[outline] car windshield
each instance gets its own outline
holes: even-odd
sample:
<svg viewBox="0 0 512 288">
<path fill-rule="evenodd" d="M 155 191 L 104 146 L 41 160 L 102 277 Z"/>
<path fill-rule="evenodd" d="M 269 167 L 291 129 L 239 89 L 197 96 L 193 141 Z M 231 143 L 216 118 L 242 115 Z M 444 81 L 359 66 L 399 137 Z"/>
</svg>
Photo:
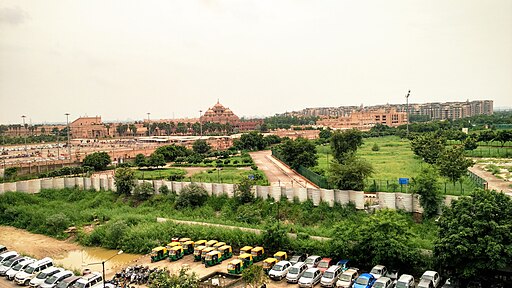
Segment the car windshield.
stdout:
<svg viewBox="0 0 512 288">
<path fill-rule="evenodd" d="M 292 267 L 289 271 L 289 273 L 294 274 L 298 274 L 299 270 L 298 268 L 294 267 Z"/>
<path fill-rule="evenodd" d="M 381 270 L 376 268 L 373 268 L 370 273 L 375 274 L 376 274 L 380 275 L 381 274 Z"/>
<path fill-rule="evenodd" d="M 18 264 L 16 265 L 12 268 L 12 269 L 16 271 L 18 271 L 24 266 L 22 264 Z"/>
<path fill-rule="evenodd" d="M 314 259 L 313 258 L 309 258 L 305 260 L 307 261 L 304 263 L 308 264 L 312 264 L 314 261 Z"/>
<path fill-rule="evenodd" d="M 424 276 L 420 279 L 424 279 L 431 280 L 433 281 L 433 277 L 430 275 L 422 275 Z"/>
<path fill-rule="evenodd" d="M 394 287 L 397 288 L 408 288 L 408 287 L 407 283 L 401 282 L 397 282 L 396 286 Z"/>
<path fill-rule="evenodd" d="M 324 274 L 324 278 L 331 279 L 334 277 L 334 273 L 332 272 L 325 272 Z"/>
<path fill-rule="evenodd" d="M 48 284 L 52 284 L 55 283 L 58 278 L 54 275 L 55 276 L 50 277 L 47 279 L 46 279 L 44 283 Z"/>
<path fill-rule="evenodd" d="M 293 256 L 290 260 L 291 262 L 296 261 L 298 261 L 299 257 L 300 256 Z"/>
<path fill-rule="evenodd" d="M 10 267 L 16 260 L 13 259 L 15 258 L 11 259 L 7 261 L 4 263 L 3 262 L 3 266 L 8 267 Z"/>
<path fill-rule="evenodd" d="M 278 271 L 282 271 L 283 270 L 283 266 L 281 265 L 277 265 L 277 264 L 273 266 L 272 270 Z"/>
<path fill-rule="evenodd" d="M 86 285 L 86 283 L 78 282 L 76 282 L 73 287 L 76 288 L 84 288 Z"/>
<path fill-rule="evenodd" d="M 42 272 L 38 274 L 36 278 L 40 279 L 44 279 L 48 277 L 48 275 L 49 274 L 45 273 Z"/>
<path fill-rule="evenodd" d="M 384 283 L 380 282 L 376 282 L 372 287 L 373 288 L 383 288 L 385 287 Z"/>
<path fill-rule="evenodd" d="M 324 261 L 323 261 L 319 263 L 318 267 L 321 268 L 327 268 L 328 266 L 328 262 Z"/>
<path fill-rule="evenodd" d="M 307 278 L 313 278 L 314 274 L 313 272 L 309 271 L 308 271 L 304 273 L 302 277 Z"/>
<path fill-rule="evenodd" d="M 367 285 L 369 280 L 368 278 L 364 277 L 359 277 L 356 281 L 357 284 L 363 285 Z"/>
<path fill-rule="evenodd" d="M 26 273 L 31 274 L 35 271 L 36 268 L 32 266 L 30 266 L 24 270 Z"/>
<path fill-rule="evenodd" d="M 339 280 L 344 281 L 350 281 L 351 279 L 351 275 L 346 274 L 342 274 L 339 278 Z"/>
<path fill-rule="evenodd" d="M 67 288 L 67 287 L 69 283 L 65 281 L 62 281 L 58 283 L 56 287 L 59 288 Z"/>
</svg>

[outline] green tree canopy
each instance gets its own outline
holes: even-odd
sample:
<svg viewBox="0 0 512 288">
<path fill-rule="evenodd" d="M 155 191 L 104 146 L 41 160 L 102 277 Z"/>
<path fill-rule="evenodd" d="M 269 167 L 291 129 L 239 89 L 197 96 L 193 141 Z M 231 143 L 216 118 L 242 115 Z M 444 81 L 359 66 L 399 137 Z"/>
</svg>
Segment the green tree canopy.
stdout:
<svg viewBox="0 0 512 288">
<path fill-rule="evenodd" d="M 193 151 L 196 153 L 201 154 L 205 154 L 209 152 L 211 148 L 211 147 L 207 142 L 206 140 L 202 139 L 197 139 L 193 144 Z"/>
<path fill-rule="evenodd" d="M 159 153 L 153 152 L 147 160 L 147 164 L 152 167 L 159 167 L 164 166 L 167 164 L 163 155 Z"/>
<path fill-rule="evenodd" d="M 135 165 L 138 167 L 146 167 L 147 165 L 146 157 L 142 154 L 140 153 L 138 154 L 137 154 L 134 160 Z"/>
<path fill-rule="evenodd" d="M 363 143 L 362 133 L 358 130 L 354 129 L 350 129 L 342 132 L 338 131 L 334 132 L 331 137 L 331 147 L 333 154 L 334 158 L 342 165 L 345 161 L 345 160 L 351 157 Z"/>
<path fill-rule="evenodd" d="M 190 273 L 188 268 L 182 268 L 176 273 L 172 274 L 166 269 L 157 271 L 157 272 L 150 275 L 150 280 L 149 288 L 199 288 L 199 280 L 198 276 L 194 272 Z"/>
<path fill-rule="evenodd" d="M 423 214 L 425 218 L 431 218 L 437 215 L 440 206 L 443 198 L 441 194 L 439 185 L 438 180 L 438 175 L 437 170 L 433 167 L 429 165 L 425 167 L 421 170 L 420 174 L 413 178 L 412 185 L 412 191 L 420 196 L 420 204 L 424 210 Z"/>
<path fill-rule="evenodd" d="M 300 137 L 294 140 L 288 139 L 278 146 L 281 154 L 282 160 L 289 165 L 294 169 L 298 169 L 299 166 L 308 167 L 312 167 L 316 165 L 318 157 L 316 153 L 316 148 L 315 144 L 311 141 L 307 139 Z"/>
<path fill-rule="evenodd" d="M 242 134 L 239 140 L 236 140 L 234 144 L 240 150 L 245 150 L 256 151 L 265 149 L 266 145 L 266 141 L 265 141 L 263 136 L 261 133 L 254 131 L 251 132 Z"/>
<path fill-rule="evenodd" d="M 179 209 L 189 207 L 196 207 L 201 206 L 207 201 L 208 195 L 206 190 L 202 187 L 194 183 L 192 183 L 182 189 L 176 201 L 176 208 Z"/>
<path fill-rule="evenodd" d="M 190 155 L 191 151 L 187 149 L 187 148 L 183 146 L 173 145 L 165 145 L 167 146 L 162 146 L 157 148 L 154 152 L 154 153 L 158 153 L 163 155 L 166 162 L 170 162 L 175 161 L 177 157 L 185 157 L 189 155 Z"/>
<path fill-rule="evenodd" d="M 254 288 L 259 287 L 263 284 L 267 282 L 267 276 L 263 269 L 263 267 L 259 265 L 252 265 L 242 271 L 242 278 L 247 285 Z"/>
<path fill-rule="evenodd" d="M 463 280 L 479 280 L 486 275 L 492 275 L 491 271 L 512 266 L 512 198 L 506 194 L 493 191 L 476 190 L 471 197 L 462 197 L 452 202 L 450 207 L 445 207 L 438 223 L 439 229 L 439 235 L 434 244 L 434 255 L 442 268 L 451 273 L 453 277 Z"/>
<path fill-rule="evenodd" d="M 251 180 L 247 178 L 244 178 L 240 183 L 235 186 L 235 192 L 234 190 L 235 197 L 238 201 L 239 203 L 243 204 L 248 203 L 252 203 L 254 200 L 254 196 L 252 192 L 252 188 L 254 184 L 254 180 Z"/>
<path fill-rule="evenodd" d="M 343 164 L 341 164 L 336 160 L 332 161 L 329 169 L 328 178 L 330 184 L 335 188 L 345 190 L 357 190 L 362 191 L 364 188 L 364 180 L 373 174 L 373 168 L 371 164 L 364 159 L 352 155 L 351 157 L 346 158 Z"/>
<path fill-rule="evenodd" d="M 438 158 L 437 163 L 441 175 L 446 177 L 454 183 L 467 173 L 467 169 L 474 164 L 472 160 L 465 158 L 464 153 L 464 147 L 451 147 L 443 151 Z"/>
<path fill-rule="evenodd" d="M 105 170 L 107 166 L 111 163 L 111 159 L 107 152 L 95 152 L 93 153 L 88 155 L 84 158 L 83 162 L 83 166 L 87 166 L 92 167 L 97 171 Z"/>
<path fill-rule="evenodd" d="M 411 143 L 411 147 L 413 151 L 416 155 L 420 157 L 427 163 L 432 164 L 436 164 L 437 160 L 441 154 L 445 149 L 446 139 L 434 133 L 424 133 L 418 135 L 412 139 Z"/>
<path fill-rule="evenodd" d="M 132 190 L 135 185 L 135 175 L 133 170 L 129 168 L 117 168 L 114 177 L 117 193 L 120 194 L 130 195 Z"/>
</svg>

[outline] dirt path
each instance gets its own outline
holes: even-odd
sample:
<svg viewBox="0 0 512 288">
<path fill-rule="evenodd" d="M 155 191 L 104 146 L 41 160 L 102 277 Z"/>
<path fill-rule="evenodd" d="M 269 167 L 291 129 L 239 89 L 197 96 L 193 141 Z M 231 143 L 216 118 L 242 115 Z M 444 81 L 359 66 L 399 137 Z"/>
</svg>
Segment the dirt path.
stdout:
<svg viewBox="0 0 512 288">
<path fill-rule="evenodd" d="M 468 170 L 482 178 L 488 182 L 488 189 L 492 190 L 501 191 L 507 194 L 512 197 L 512 187 L 510 186 L 512 183 L 499 178 L 498 178 L 491 173 L 485 170 L 484 167 L 487 163 L 478 163 L 472 167 L 468 168 Z"/>
<path fill-rule="evenodd" d="M 259 169 L 264 172 L 270 182 L 271 186 L 296 187 L 319 188 L 301 175 L 297 173 L 281 162 L 273 157 L 270 150 L 263 151 L 251 152 L 250 155 Z"/>
<path fill-rule="evenodd" d="M 71 251 L 80 249 L 80 246 L 66 241 L 60 241 L 43 235 L 31 233 L 21 229 L 7 226 L 0 226 L 0 244 L 7 246 L 11 250 L 15 250 L 37 258 L 42 258 L 48 256 L 56 257 L 64 255 Z"/>
</svg>

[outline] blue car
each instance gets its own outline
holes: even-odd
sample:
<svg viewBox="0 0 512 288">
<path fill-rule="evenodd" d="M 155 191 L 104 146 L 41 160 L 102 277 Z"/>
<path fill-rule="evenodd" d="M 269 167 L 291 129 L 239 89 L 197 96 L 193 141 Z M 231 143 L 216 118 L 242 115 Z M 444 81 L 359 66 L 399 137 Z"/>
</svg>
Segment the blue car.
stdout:
<svg viewBox="0 0 512 288">
<path fill-rule="evenodd" d="M 374 283 L 376 280 L 376 278 L 371 274 L 367 273 L 363 273 L 356 279 L 352 287 L 355 288 L 371 288 Z"/>
<path fill-rule="evenodd" d="M 343 272 L 347 270 L 348 270 L 348 266 L 349 260 L 345 259 L 343 259 L 339 261 L 338 262 L 336 265 L 341 267 Z"/>
</svg>

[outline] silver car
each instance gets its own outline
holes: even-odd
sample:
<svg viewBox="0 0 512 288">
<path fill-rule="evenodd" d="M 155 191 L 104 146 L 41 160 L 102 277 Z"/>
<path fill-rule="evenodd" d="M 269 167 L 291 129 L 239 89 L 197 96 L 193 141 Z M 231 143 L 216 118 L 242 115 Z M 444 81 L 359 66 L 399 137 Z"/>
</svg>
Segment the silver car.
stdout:
<svg viewBox="0 0 512 288">
<path fill-rule="evenodd" d="M 68 270 L 64 270 L 64 271 L 59 272 L 48 278 L 38 287 L 43 288 L 52 288 L 56 286 L 59 282 L 72 276 L 73 276 L 73 272 L 72 272 Z"/>
<path fill-rule="evenodd" d="M 298 282 L 299 287 L 312 287 L 319 283 L 321 279 L 322 275 L 322 274 L 318 268 L 308 268 L 301 277 Z"/>
</svg>

